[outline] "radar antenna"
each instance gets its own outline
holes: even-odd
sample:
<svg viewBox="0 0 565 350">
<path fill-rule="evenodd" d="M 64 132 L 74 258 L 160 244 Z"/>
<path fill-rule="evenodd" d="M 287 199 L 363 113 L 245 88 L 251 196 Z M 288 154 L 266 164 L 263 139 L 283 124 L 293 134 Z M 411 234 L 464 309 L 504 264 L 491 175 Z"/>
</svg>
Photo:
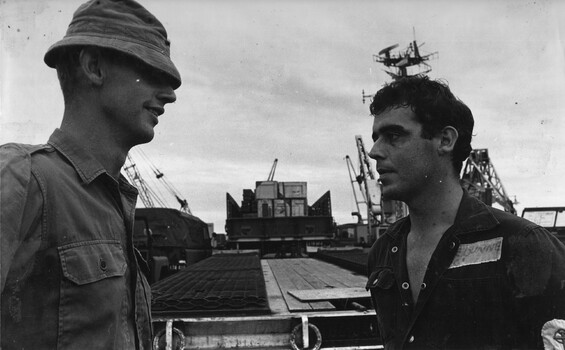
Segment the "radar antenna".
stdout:
<svg viewBox="0 0 565 350">
<path fill-rule="evenodd" d="M 424 75 L 428 73 L 432 70 L 431 66 L 426 62 L 432 58 L 438 56 L 438 52 L 422 55 L 420 52 L 420 47 L 424 45 L 424 43 L 418 45 L 415 35 L 415 29 L 413 28 L 414 39 L 408 45 L 404 50 L 392 51 L 400 45 L 396 44 L 383 48 L 378 54 L 372 55 L 375 62 L 383 64 L 387 69 L 383 70 L 395 80 L 405 77 L 420 75 Z M 363 89 L 362 95 L 364 104 L 366 98 L 373 97 L 370 95 L 366 95 Z"/>
<path fill-rule="evenodd" d="M 384 71 L 391 76 L 394 80 L 404 77 L 416 75 L 426 74 L 431 71 L 431 66 L 426 62 L 439 53 L 435 52 L 429 54 L 423 55 L 420 54 L 420 48 L 424 43 L 418 45 L 415 35 L 415 30 L 413 27 L 413 32 L 414 38 L 404 50 L 393 53 L 391 51 L 399 46 L 397 44 L 387 47 L 381 50 L 378 54 L 373 56 L 375 62 L 384 64 L 387 67 L 392 69 Z M 420 67 L 416 74 L 410 74 L 408 68 L 411 67 Z"/>
</svg>

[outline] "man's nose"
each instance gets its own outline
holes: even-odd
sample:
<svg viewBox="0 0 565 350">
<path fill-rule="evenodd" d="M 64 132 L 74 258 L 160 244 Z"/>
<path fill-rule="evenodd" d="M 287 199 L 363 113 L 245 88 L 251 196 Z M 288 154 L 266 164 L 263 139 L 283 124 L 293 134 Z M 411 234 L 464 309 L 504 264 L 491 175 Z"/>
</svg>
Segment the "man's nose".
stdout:
<svg viewBox="0 0 565 350">
<path fill-rule="evenodd" d="M 157 95 L 157 98 L 163 102 L 163 104 L 175 102 L 177 98 L 173 88 L 171 86 L 167 85 L 161 88 Z"/>
<path fill-rule="evenodd" d="M 381 159 L 384 157 L 383 152 L 382 146 L 379 141 L 380 140 L 378 140 L 374 142 L 368 154 L 370 158 L 377 160 L 377 159 Z"/>
</svg>

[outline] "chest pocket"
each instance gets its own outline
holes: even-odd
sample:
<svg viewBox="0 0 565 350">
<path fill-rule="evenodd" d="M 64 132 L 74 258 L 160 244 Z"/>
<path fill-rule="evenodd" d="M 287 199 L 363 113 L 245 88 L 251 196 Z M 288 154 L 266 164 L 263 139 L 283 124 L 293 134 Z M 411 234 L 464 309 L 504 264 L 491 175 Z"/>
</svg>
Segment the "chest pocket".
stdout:
<svg viewBox="0 0 565 350">
<path fill-rule="evenodd" d="M 59 247 L 59 253 L 63 273 L 66 278 L 78 285 L 82 285 L 95 282 L 109 277 L 124 276 L 127 266 L 125 258 L 120 242 L 112 240 L 99 241 L 75 243 L 65 246 Z"/>
<path fill-rule="evenodd" d="M 126 343 L 133 336 L 128 331 L 127 316 L 131 309 L 129 283 L 127 279 L 128 269 L 126 259 L 119 240 L 97 240 L 69 244 L 59 247 L 58 250 L 63 277 L 60 282 L 58 337 L 57 349 L 100 349 L 117 348 L 116 344 Z M 99 336 L 104 333 L 104 337 Z"/>
</svg>

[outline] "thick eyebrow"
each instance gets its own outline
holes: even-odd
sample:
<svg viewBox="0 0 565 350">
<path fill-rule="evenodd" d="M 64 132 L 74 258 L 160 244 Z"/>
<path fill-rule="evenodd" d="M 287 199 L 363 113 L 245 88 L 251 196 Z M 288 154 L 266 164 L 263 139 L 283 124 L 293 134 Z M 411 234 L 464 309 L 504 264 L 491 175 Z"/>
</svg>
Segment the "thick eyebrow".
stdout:
<svg viewBox="0 0 565 350">
<path fill-rule="evenodd" d="M 409 131 L 402 126 L 400 125 L 386 125 L 382 127 L 377 131 L 373 132 L 372 135 L 373 143 L 374 141 L 375 143 L 379 136 L 379 134 L 384 134 L 388 133 L 393 132 L 403 135 L 405 135 L 409 133 Z"/>
</svg>

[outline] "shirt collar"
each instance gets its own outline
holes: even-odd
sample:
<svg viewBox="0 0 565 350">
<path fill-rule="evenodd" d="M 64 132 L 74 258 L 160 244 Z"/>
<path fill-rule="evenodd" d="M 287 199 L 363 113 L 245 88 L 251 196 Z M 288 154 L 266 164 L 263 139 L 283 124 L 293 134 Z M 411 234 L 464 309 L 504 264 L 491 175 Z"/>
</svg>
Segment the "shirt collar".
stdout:
<svg viewBox="0 0 565 350">
<path fill-rule="evenodd" d="M 494 215 L 491 208 L 476 198 L 472 196 L 465 190 L 456 216 L 455 222 L 458 233 L 462 234 L 470 232 L 487 230 L 493 228 L 499 224 L 499 222 Z"/>
<path fill-rule="evenodd" d="M 76 138 L 57 127 L 47 142 L 54 147 L 59 152 L 70 162 L 83 182 L 88 184 L 101 175 L 106 174 L 110 179 L 114 180 L 98 160 L 83 148 Z M 137 189 L 129 183 L 120 172 L 118 183 L 120 189 L 133 195 L 137 195 L 138 193 Z"/>
<path fill-rule="evenodd" d="M 483 231 L 493 228 L 500 223 L 499 222 L 487 205 L 469 194 L 465 189 L 456 215 L 454 226 L 455 230 L 454 234 L 465 234 L 470 232 Z M 410 224 L 409 215 L 407 217 L 399 219 L 387 233 L 392 239 L 396 239 L 400 238 L 402 234 L 408 233 L 410 229 Z"/>
<path fill-rule="evenodd" d="M 107 172 L 100 163 L 100 162 L 84 149 L 80 143 L 70 134 L 60 129 L 55 129 L 48 142 L 51 145 L 69 161 L 75 169 L 84 183 L 89 183 L 102 174 Z"/>
</svg>

